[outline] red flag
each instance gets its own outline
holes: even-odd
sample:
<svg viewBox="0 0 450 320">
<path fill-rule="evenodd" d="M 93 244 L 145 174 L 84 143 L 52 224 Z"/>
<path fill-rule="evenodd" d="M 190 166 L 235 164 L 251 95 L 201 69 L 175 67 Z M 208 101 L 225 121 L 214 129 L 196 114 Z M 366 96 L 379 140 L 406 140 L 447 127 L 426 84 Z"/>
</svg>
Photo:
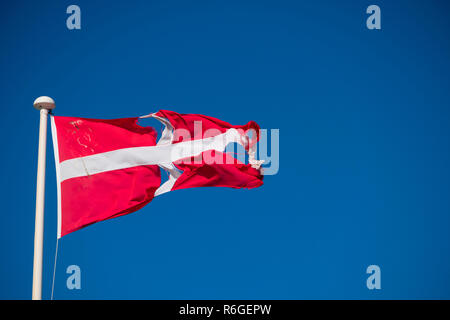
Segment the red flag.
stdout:
<svg viewBox="0 0 450 320">
<path fill-rule="evenodd" d="M 259 127 L 254 121 L 242 126 L 233 126 L 221 120 L 201 115 L 180 114 L 170 111 L 161 111 L 144 117 L 152 117 L 162 122 L 165 127 L 160 139 L 156 143 L 157 135 L 153 128 L 139 126 L 137 118 L 105 120 L 52 116 L 51 121 L 57 174 L 58 192 L 58 238 L 93 223 L 133 212 L 144 206 L 156 196 L 172 190 L 195 187 L 212 186 L 221 186 L 237 188 L 253 188 L 262 185 L 261 162 L 254 159 L 255 145 L 259 136 Z M 249 164 L 244 163 L 224 152 L 228 143 L 239 143 L 249 153 Z M 161 168 L 169 174 L 169 179 L 161 185 Z M 252 131 L 252 139 L 248 138 Z"/>
</svg>

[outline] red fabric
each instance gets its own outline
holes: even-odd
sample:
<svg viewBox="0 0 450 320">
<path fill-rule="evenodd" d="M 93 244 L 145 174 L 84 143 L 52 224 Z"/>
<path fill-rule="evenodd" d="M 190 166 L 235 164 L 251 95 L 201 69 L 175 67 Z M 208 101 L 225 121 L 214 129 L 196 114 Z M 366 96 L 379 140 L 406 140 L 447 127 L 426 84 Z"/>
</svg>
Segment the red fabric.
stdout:
<svg viewBox="0 0 450 320">
<path fill-rule="evenodd" d="M 89 175 L 89 171 L 86 167 L 86 176 L 72 176 L 61 182 L 60 189 L 61 216 L 60 221 L 60 237 L 96 222 L 120 216 L 136 211 L 151 201 L 161 184 L 160 168 L 156 165 L 141 165 L 117 170 L 107 171 Z M 130 118 L 106 120 L 53 116 L 56 128 L 59 162 L 127 148 L 152 146 L 156 145 L 157 134 L 152 127 L 142 127 L 137 124 L 138 118 Z M 216 150 L 209 150 L 198 156 L 179 160 L 173 163 L 182 173 L 175 183 L 171 190 L 196 187 L 217 186 L 237 188 L 254 188 L 263 185 L 261 172 L 229 155 Z M 193 114 L 180 114 L 170 111 L 158 111 L 157 116 L 168 119 L 175 130 L 174 144 L 181 141 L 176 135 L 178 130 L 183 129 L 189 134 L 188 139 L 203 139 L 223 133 L 232 128 L 240 130 L 246 150 L 259 139 L 259 126 L 253 121 L 241 126 L 235 126 L 215 118 Z M 195 121 L 201 122 L 201 134 L 194 137 Z M 255 130 L 256 136 L 249 142 L 246 134 L 250 130 Z M 66 162 L 72 166 L 79 161 Z M 100 156 L 108 158 L 108 154 Z"/>
<path fill-rule="evenodd" d="M 137 210 L 152 200 L 156 189 L 160 186 L 161 181 L 160 170 L 157 165 L 149 165 L 112 171 L 81 177 L 74 178 L 62 181 L 60 188 L 61 192 L 61 237 L 93 223 L 133 212 Z M 138 118 L 130 118 L 107 120 L 55 116 L 54 121 L 57 129 L 58 153 L 60 162 L 66 160 L 124 148 L 147 146 L 156 146 L 156 131 L 150 127 L 142 127 L 137 124 Z"/>
<path fill-rule="evenodd" d="M 166 110 L 160 110 L 156 115 L 167 119 L 177 131 L 174 136 L 173 143 L 185 141 L 183 134 L 183 129 L 189 134 L 190 138 L 189 140 L 196 140 L 211 137 L 222 133 L 231 128 L 239 130 L 244 134 L 248 133 L 249 130 L 254 130 L 257 136 L 253 143 L 256 143 L 259 138 L 259 132 L 260 128 L 256 122 L 251 121 L 244 125 L 232 125 L 224 121 L 211 117 L 199 114 L 179 114 L 175 112 Z M 195 128 L 195 122 L 200 122 L 202 125 Z"/>
<path fill-rule="evenodd" d="M 184 160 L 175 162 L 176 167 L 184 172 L 177 180 L 172 189 L 173 190 L 197 187 L 220 187 L 247 188 L 249 189 L 258 187 L 263 184 L 263 177 L 260 171 L 253 168 L 249 165 L 245 165 L 236 159 L 228 155 L 218 151 L 213 150 L 204 152 L 199 156 L 190 158 L 189 161 Z M 217 161 L 218 158 L 222 158 L 222 161 Z"/>
<path fill-rule="evenodd" d="M 60 162 L 65 160 L 114 150 L 124 148 L 146 146 L 152 146 L 156 144 L 157 132 L 151 127 L 142 127 L 137 124 L 138 118 L 127 118 L 107 120 L 56 116 L 54 118 L 58 133 L 59 155 Z"/>
<path fill-rule="evenodd" d="M 205 152 L 198 156 L 185 159 L 174 163 L 178 169 L 183 171 L 182 175 L 178 178 L 171 190 L 198 187 L 216 186 L 238 188 L 254 188 L 263 185 L 263 176 L 259 170 L 252 168 L 250 164 L 244 164 L 233 157 L 218 151 L 213 150 Z M 155 115 L 168 119 L 175 131 L 183 129 L 189 133 L 193 140 L 207 138 L 224 132 L 231 128 L 239 130 L 245 141 L 245 136 L 249 130 L 254 130 L 255 136 L 250 143 L 245 146 L 246 151 L 259 140 L 259 127 L 257 123 L 253 121 L 248 122 L 246 125 L 236 126 L 215 118 L 197 114 L 179 114 L 172 111 L 162 110 Z M 174 135 L 174 143 L 183 141 Z M 195 122 L 201 122 L 201 127 L 197 123 L 197 129 Z M 200 131 L 200 127 L 201 129 L 201 135 L 194 131 Z"/>
<path fill-rule="evenodd" d="M 153 165 L 151 166 L 142 166 L 105 172 L 98 174 L 70 179 L 66 180 L 61 183 L 61 207 L 62 211 L 61 220 L 61 236 L 62 236 L 99 221 L 106 220 L 134 212 L 147 204 L 153 199 L 155 190 L 159 187 L 161 182 L 160 175 L 160 170 L 158 166 Z"/>
</svg>

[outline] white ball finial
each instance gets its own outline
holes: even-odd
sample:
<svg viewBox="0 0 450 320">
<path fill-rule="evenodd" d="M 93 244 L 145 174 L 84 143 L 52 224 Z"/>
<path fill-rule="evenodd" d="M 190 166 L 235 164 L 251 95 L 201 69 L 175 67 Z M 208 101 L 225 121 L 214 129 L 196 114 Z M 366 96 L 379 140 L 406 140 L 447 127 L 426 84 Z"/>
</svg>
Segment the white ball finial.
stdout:
<svg viewBox="0 0 450 320">
<path fill-rule="evenodd" d="M 44 109 L 51 110 L 55 108 L 55 103 L 53 99 L 47 96 L 41 96 L 36 99 L 33 104 L 34 108 L 39 109 L 37 110 Z"/>
</svg>

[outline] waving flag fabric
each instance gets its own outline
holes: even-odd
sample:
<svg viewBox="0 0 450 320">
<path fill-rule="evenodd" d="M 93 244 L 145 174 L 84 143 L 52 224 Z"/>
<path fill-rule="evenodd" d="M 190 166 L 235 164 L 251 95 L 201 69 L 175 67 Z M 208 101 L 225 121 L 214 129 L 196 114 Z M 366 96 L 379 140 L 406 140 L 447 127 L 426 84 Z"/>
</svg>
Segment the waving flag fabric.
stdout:
<svg viewBox="0 0 450 320">
<path fill-rule="evenodd" d="M 193 114 L 180 114 L 164 110 L 144 117 L 157 118 L 165 127 L 158 142 L 156 131 L 150 127 L 143 127 L 138 124 L 139 118 L 130 118 L 107 120 L 52 116 L 51 121 L 57 174 L 58 192 L 58 238 L 93 223 L 127 214 L 136 211 L 151 201 L 154 197 L 173 190 L 196 187 L 217 186 L 239 188 L 254 188 L 262 185 L 261 161 L 255 159 L 255 145 L 259 138 L 259 126 L 252 121 L 242 126 L 235 126 L 215 118 Z M 224 151 L 229 143 L 239 143 L 248 153 L 248 165 Z M 161 171 L 166 172 L 169 179 L 161 184 Z"/>
</svg>

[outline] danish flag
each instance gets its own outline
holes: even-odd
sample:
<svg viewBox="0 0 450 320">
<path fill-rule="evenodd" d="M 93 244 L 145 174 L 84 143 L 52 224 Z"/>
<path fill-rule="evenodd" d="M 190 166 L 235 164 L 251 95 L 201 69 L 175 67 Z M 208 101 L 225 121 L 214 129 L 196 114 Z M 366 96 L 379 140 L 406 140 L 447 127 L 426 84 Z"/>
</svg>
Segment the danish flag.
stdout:
<svg viewBox="0 0 450 320">
<path fill-rule="evenodd" d="M 197 114 L 179 114 L 172 111 L 163 110 L 140 118 L 150 117 L 160 121 L 165 127 L 158 141 L 156 131 L 151 127 L 144 127 L 138 124 L 139 117 L 105 120 L 70 117 L 52 116 L 51 120 L 58 191 L 58 238 L 94 223 L 134 212 L 149 203 L 154 197 L 173 190 L 197 187 L 216 186 L 238 188 L 254 188 L 263 185 L 263 177 L 261 169 L 262 161 L 255 159 L 256 144 L 259 139 L 259 127 L 253 120 L 242 126 L 235 126 L 215 118 Z M 248 164 L 237 159 L 225 151 L 229 143 L 241 144 L 248 155 Z M 167 172 L 169 178 L 163 184 L 161 178 L 161 170 Z"/>
</svg>

